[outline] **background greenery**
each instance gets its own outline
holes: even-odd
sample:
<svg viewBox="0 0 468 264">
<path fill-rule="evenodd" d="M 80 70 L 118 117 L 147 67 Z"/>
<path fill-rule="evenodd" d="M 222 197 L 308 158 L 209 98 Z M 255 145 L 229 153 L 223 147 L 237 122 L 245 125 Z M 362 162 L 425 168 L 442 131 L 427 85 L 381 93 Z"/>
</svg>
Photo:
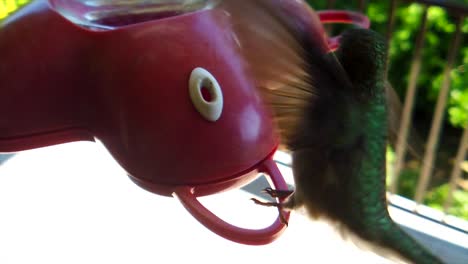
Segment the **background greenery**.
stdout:
<svg viewBox="0 0 468 264">
<path fill-rule="evenodd" d="M 0 20 L 1 20 L 7 16 L 9 14 L 13 12 L 23 5 L 28 3 L 32 1 L 30 0 L 0 0 Z"/>
<path fill-rule="evenodd" d="M 455 31 L 455 19 L 441 7 L 431 6 L 428 11 L 428 27 L 423 52 L 423 62 L 418 81 L 418 98 L 415 111 L 419 114 L 431 117 L 436 99 L 440 90 L 448 47 Z M 389 79 L 402 98 L 407 86 L 409 69 L 418 30 L 420 29 L 424 6 L 410 1 L 399 1 L 396 16 L 395 28 L 390 46 L 390 60 Z M 456 67 L 451 71 L 451 90 L 448 110 L 448 125 L 455 127 L 465 127 L 468 123 L 468 77 L 466 73 L 468 65 L 468 49 L 466 36 L 464 36 L 459 54 L 455 63 Z M 366 12 L 372 23 L 372 29 L 385 35 L 387 28 L 388 14 L 390 1 L 376 1 L 369 1 Z M 338 0 L 335 8 L 356 10 L 358 1 Z M 318 10 L 327 8 L 327 0 L 308 0 L 309 4 Z M 468 19 L 465 19 L 462 28 L 464 35 L 468 32 Z M 468 0 L 461 0 L 457 2 L 468 4 Z"/>
</svg>

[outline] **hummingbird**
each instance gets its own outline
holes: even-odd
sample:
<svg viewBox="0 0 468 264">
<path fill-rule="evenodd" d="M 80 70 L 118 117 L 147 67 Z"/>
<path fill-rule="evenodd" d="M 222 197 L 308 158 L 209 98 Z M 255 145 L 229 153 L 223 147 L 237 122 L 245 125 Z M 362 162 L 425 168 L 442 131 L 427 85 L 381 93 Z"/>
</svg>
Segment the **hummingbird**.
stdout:
<svg viewBox="0 0 468 264">
<path fill-rule="evenodd" d="M 220 5 L 232 18 L 232 28 L 239 45 L 239 54 L 245 58 L 246 68 L 252 75 L 257 85 L 256 90 L 272 113 L 281 141 L 281 147 L 291 153 L 295 185 L 294 190 L 284 190 L 264 189 L 273 197 L 286 199 L 282 202 L 263 202 L 255 200 L 258 204 L 293 210 L 303 208 L 312 219 L 325 219 L 335 224 L 342 233 L 349 232 L 370 243 L 377 252 L 379 248 L 389 250 L 414 263 L 443 263 L 440 259 L 432 254 L 399 227 L 391 218 L 387 209 L 385 182 L 386 170 L 386 151 L 388 136 L 390 111 L 387 97 L 389 86 L 385 80 L 387 49 L 384 39 L 376 32 L 366 29 L 350 29 L 342 34 L 339 48 L 334 53 L 328 49 L 324 32 L 317 15 L 303 0 L 224 0 Z"/>
</svg>

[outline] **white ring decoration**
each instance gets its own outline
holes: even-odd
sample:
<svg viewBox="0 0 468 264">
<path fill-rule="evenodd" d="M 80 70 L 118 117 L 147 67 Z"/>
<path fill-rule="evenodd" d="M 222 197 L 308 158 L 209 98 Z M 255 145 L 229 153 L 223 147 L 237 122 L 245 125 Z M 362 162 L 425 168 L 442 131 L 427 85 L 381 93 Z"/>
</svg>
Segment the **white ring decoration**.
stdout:
<svg viewBox="0 0 468 264">
<path fill-rule="evenodd" d="M 193 104 L 199 113 L 206 119 L 210 121 L 215 122 L 220 118 L 223 108 L 223 96 L 221 88 L 216 80 L 212 74 L 203 68 L 197 67 L 191 73 L 189 81 L 189 93 Z M 211 101 L 206 101 L 202 94 L 202 88 L 207 89 L 211 96 Z"/>
</svg>

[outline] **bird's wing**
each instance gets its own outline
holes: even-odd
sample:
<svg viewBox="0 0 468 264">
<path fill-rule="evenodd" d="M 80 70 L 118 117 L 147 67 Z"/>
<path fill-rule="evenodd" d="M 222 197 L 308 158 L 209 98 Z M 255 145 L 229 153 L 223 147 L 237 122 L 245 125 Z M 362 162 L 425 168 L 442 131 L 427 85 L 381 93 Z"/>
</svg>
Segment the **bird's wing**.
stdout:
<svg viewBox="0 0 468 264">
<path fill-rule="evenodd" d="M 232 23 L 232 28 L 238 41 L 240 54 L 245 58 L 247 70 L 253 75 L 257 87 L 267 106 L 271 108 L 283 144 L 288 145 L 303 120 L 306 109 L 317 100 L 324 91 L 326 85 L 321 85 L 323 76 L 332 73 L 344 80 L 346 76 L 337 59 L 329 51 L 322 25 L 318 17 L 308 5 L 302 1 L 262 0 L 224 0 L 215 8 L 220 8 L 230 15 Z"/>
</svg>

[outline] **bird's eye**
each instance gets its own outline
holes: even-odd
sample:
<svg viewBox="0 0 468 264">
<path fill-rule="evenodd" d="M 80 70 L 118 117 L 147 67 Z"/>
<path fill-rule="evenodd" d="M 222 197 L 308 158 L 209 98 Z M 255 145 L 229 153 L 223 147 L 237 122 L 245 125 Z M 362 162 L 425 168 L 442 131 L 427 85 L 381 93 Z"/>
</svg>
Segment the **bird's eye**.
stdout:
<svg viewBox="0 0 468 264">
<path fill-rule="evenodd" d="M 217 121 L 220 117 L 223 109 L 223 96 L 221 88 L 217 81 L 211 73 L 204 69 L 199 67 L 194 69 L 191 73 L 189 81 L 189 92 L 191 100 L 193 104 L 199 113 L 206 119 L 213 122 Z"/>
</svg>

